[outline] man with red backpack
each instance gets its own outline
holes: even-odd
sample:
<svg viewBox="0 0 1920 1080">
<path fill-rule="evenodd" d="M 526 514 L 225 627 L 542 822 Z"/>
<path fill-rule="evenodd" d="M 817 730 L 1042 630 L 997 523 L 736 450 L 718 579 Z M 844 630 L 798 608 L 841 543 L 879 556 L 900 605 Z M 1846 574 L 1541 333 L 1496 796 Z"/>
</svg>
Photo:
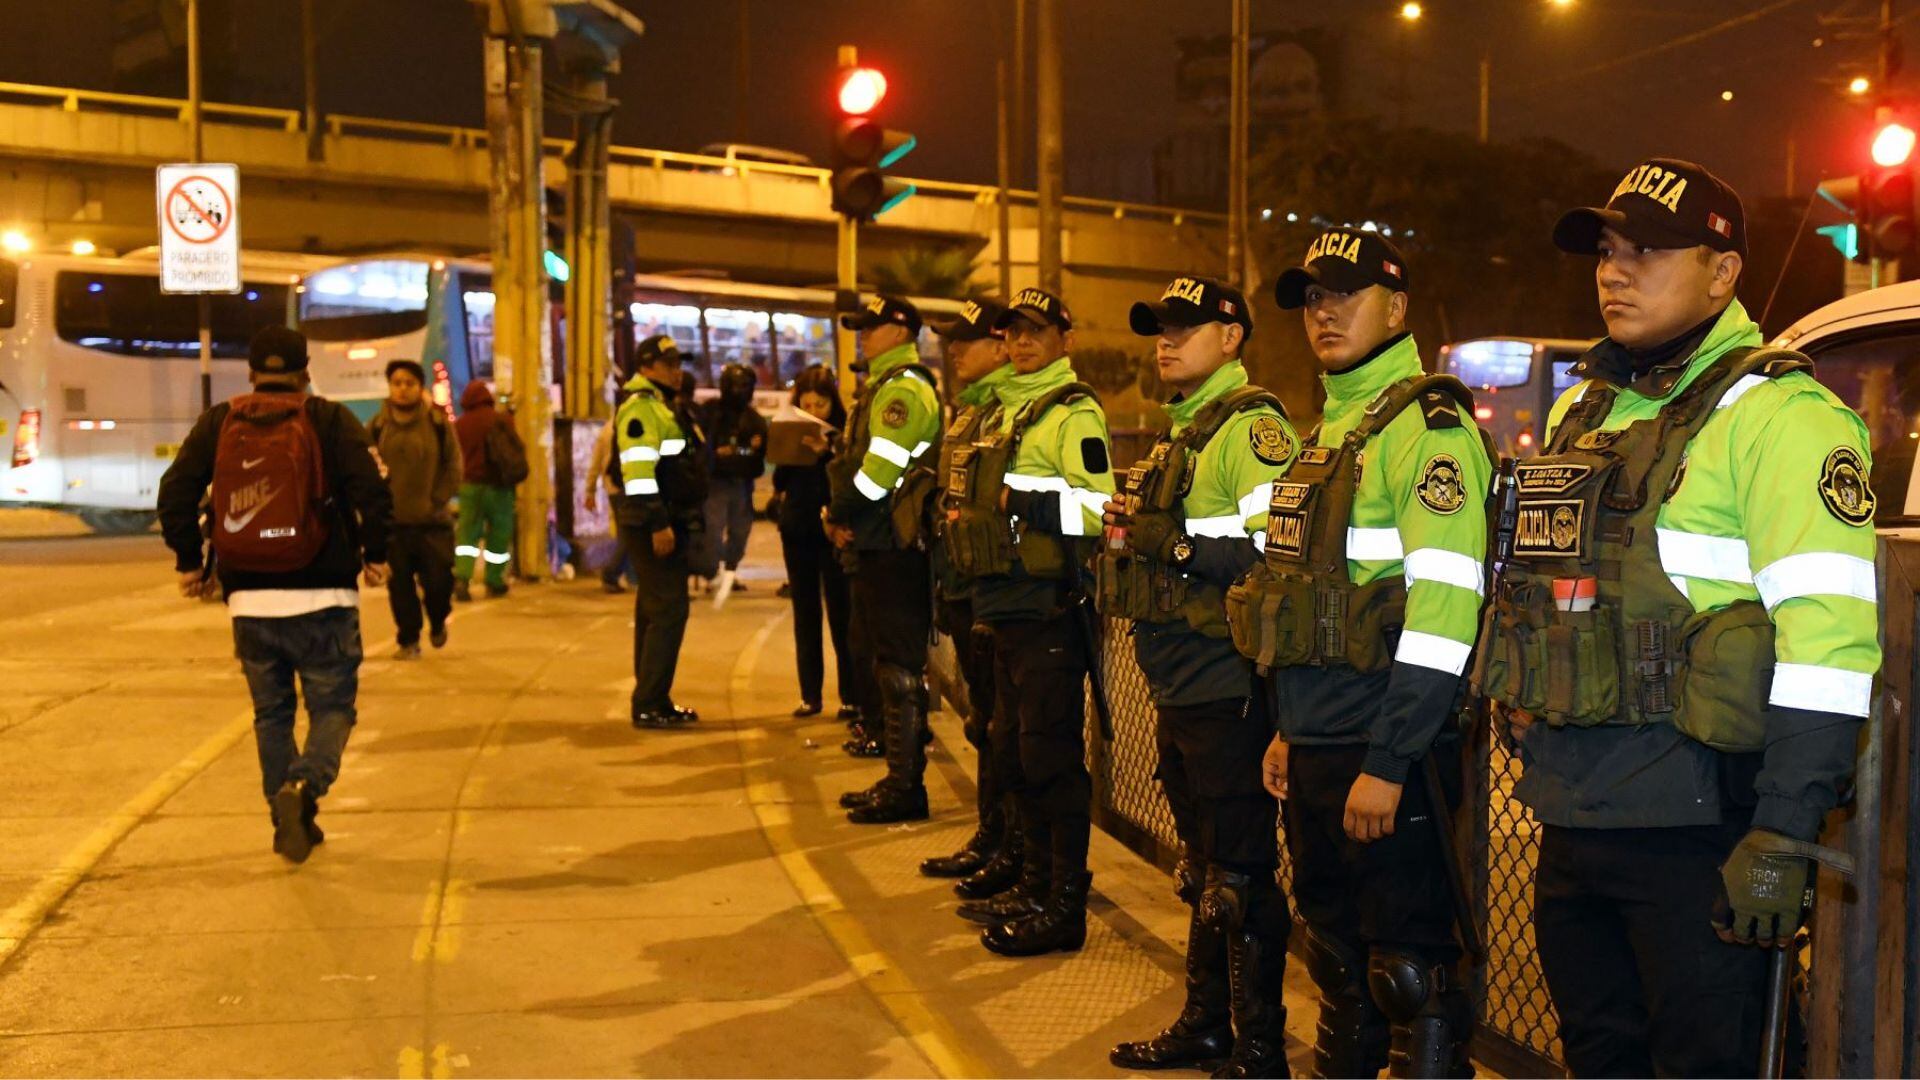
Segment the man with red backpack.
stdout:
<svg viewBox="0 0 1920 1080">
<path fill-rule="evenodd" d="M 470 600 L 470 584 L 475 558 L 484 558 L 486 591 L 491 598 L 507 595 L 506 568 L 511 559 L 515 511 L 515 487 L 530 475 L 525 448 L 514 426 L 513 415 L 495 408 L 495 399 L 486 382 L 475 379 L 464 388 L 460 402 L 462 412 L 455 424 L 464 464 L 455 555 L 455 597 L 462 602 Z"/>
<path fill-rule="evenodd" d="M 175 555 L 181 593 L 192 600 L 223 591 L 233 620 L 236 652 L 253 698 L 257 749 L 274 828 L 274 851 L 299 864 L 325 836 L 315 822 L 319 800 L 333 783 L 356 715 L 358 672 L 362 655 L 356 577 L 377 588 L 385 583 L 392 500 L 362 425 L 343 405 L 309 394 L 305 337 L 286 327 L 269 326 L 253 337 L 248 358 L 253 392 L 216 405 L 199 418 L 161 481 L 157 507 L 165 541 Z M 310 728 L 304 748 L 295 739 L 296 675 L 306 697 Z M 213 562 L 204 553 L 200 510 L 209 488 Z"/>
</svg>

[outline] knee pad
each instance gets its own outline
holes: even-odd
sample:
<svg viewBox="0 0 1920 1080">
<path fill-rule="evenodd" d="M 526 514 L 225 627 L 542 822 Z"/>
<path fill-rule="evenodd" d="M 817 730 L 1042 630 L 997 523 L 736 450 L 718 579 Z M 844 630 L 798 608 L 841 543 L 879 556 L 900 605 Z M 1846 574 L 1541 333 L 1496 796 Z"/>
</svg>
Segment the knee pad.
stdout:
<svg viewBox="0 0 1920 1080">
<path fill-rule="evenodd" d="M 1366 975 L 1362 958 L 1356 950 L 1308 925 L 1305 929 L 1305 960 L 1308 974 L 1317 987 L 1329 998 L 1365 998 Z"/>
<path fill-rule="evenodd" d="M 1205 885 L 1200 898 L 1200 918 L 1205 925 L 1220 932 L 1231 933 L 1239 932 L 1245 921 L 1252 882 L 1247 876 L 1215 867 L 1207 867 Z"/>
<path fill-rule="evenodd" d="M 1419 1016 L 1442 989 L 1442 969 L 1429 965 L 1419 957 L 1399 951 L 1377 950 L 1371 954 L 1368 969 L 1368 985 L 1376 1002 L 1389 1019 L 1397 1024 L 1409 1023 Z"/>
<path fill-rule="evenodd" d="M 924 693 L 923 681 L 919 675 L 901 666 L 883 661 L 875 664 L 876 681 L 884 701 L 890 705 L 919 704 Z"/>
<path fill-rule="evenodd" d="M 1183 846 L 1180 856 L 1175 868 L 1176 886 L 1176 896 L 1191 907 L 1199 904 L 1205 886 L 1205 868 L 1195 857 L 1192 850 Z"/>
</svg>

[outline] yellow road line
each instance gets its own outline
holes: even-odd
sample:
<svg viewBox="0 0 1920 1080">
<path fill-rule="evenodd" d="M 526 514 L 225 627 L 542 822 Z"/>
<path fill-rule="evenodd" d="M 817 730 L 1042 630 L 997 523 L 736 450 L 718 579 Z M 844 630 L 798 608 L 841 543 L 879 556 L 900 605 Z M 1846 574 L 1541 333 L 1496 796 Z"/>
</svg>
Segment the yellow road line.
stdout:
<svg viewBox="0 0 1920 1080">
<path fill-rule="evenodd" d="M 743 649 L 732 670 L 729 699 L 746 780 L 747 798 L 779 864 L 848 963 L 866 984 L 878 1004 L 943 1077 L 988 1076 L 987 1067 L 964 1050 L 965 1043 L 945 1020 L 925 1005 L 923 996 L 899 964 L 878 948 L 811 860 L 792 829 L 791 800 L 783 785 L 757 762 L 771 758 L 750 752 L 747 741 L 766 739 L 765 729 L 746 729 L 739 724 L 740 706 L 752 691 L 754 672 L 764 645 L 785 619 L 784 613 L 768 620 Z"/>
<path fill-rule="evenodd" d="M 51 912 L 98 864 L 131 831 L 241 740 L 252 728 L 253 710 L 248 707 L 120 807 L 60 860 L 60 864 L 0 916 L 0 969 L 4 967 Z"/>
</svg>

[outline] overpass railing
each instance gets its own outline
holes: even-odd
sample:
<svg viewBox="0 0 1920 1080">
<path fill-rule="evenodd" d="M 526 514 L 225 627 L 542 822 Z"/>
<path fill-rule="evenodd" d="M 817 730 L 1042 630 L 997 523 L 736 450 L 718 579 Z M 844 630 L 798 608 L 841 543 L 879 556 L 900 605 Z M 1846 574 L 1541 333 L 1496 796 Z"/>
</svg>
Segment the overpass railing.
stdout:
<svg viewBox="0 0 1920 1080">
<path fill-rule="evenodd" d="M 178 99 L 0 81 L 0 103 L 44 106 L 70 112 L 88 112 L 189 121 L 189 103 Z M 749 176 L 784 176 L 828 187 L 830 174 L 828 169 L 639 147 L 615 146 L 610 149 L 611 161 L 663 170 Z M 352 136 L 448 146 L 455 149 L 478 150 L 488 147 L 485 129 L 343 114 L 328 114 L 321 120 L 325 135 L 336 138 Z M 1062 202 L 1070 210 L 1107 214 L 1114 218 L 1217 225 L 1225 222 L 1225 214 L 1135 202 L 1068 196 Z M 305 115 L 299 110 L 210 102 L 202 104 L 206 122 L 304 133 Z M 910 179 L 921 193 L 972 199 L 990 206 L 1001 197 L 997 186 L 942 180 Z M 1009 206 L 1037 206 L 1038 196 L 1033 190 L 1012 189 L 1007 192 Z M 562 156 L 572 148 L 572 139 L 546 138 L 543 145 L 550 156 Z"/>
</svg>

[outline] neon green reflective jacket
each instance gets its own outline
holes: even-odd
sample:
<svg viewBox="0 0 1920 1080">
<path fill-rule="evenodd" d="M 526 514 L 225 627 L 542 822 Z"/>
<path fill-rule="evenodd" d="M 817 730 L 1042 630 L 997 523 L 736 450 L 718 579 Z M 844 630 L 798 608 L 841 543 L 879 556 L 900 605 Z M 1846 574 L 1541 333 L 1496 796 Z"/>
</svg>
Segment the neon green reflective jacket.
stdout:
<svg viewBox="0 0 1920 1080">
<path fill-rule="evenodd" d="M 663 460 L 685 455 L 689 442 L 670 403 L 668 392 L 638 373 L 624 385 L 631 393 L 621 405 L 615 417 L 615 444 L 627 509 L 637 512 L 640 525 L 653 532 L 670 524 L 674 516 L 662 497 L 660 471 Z"/>
<path fill-rule="evenodd" d="M 1114 490 L 1105 413 L 1098 401 L 1089 396 L 1073 399 L 1031 420 L 1004 481 L 1012 493 L 1028 493 L 1033 497 L 1009 500 L 1009 511 L 1018 503 L 1028 509 L 1028 527 L 1068 538 L 1098 537 L 1105 503 Z M 1059 609 L 1059 582 L 1015 576 L 989 577 L 975 583 L 975 617 L 991 622 L 1044 617 Z M 1063 356 L 1034 373 L 1012 375 L 994 389 L 1001 406 L 1000 431 L 1009 431 L 1022 406 L 1078 379 L 1067 356 Z"/>
<path fill-rule="evenodd" d="M 932 447 L 939 434 L 942 410 L 934 385 L 911 371 L 880 384 L 870 398 L 857 404 L 849 430 L 848 453 L 859 457 L 858 469 L 851 472 L 851 483 L 834 483 L 828 517 L 855 529 L 857 546 L 864 549 L 892 547 L 892 528 L 888 521 L 889 499 L 910 466 Z M 872 386 L 903 365 L 920 363 L 917 349 L 909 342 L 870 359 L 867 380 Z M 834 472 L 836 482 L 844 473 Z"/>
<path fill-rule="evenodd" d="M 1476 637 L 1484 595 L 1487 542 L 1485 498 L 1491 484 L 1492 465 L 1474 420 L 1450 406 L 1434 408 L 1416 399 L 1366 444 L 1347 535 L 1348 573 L 1353 584 L 1364 585 L 1391 575 L 1404 576 L 1407 588 L 1404 620 L 1391 669 L 1369 674 L 1346 669 L 1282 668 L 1275 672 L 1281 730 L 1289 740 L 1307 743 L 1369 743 L 1364 771 L 1400 783 L 1449 719 Z M 1308 445 L 1335 448 L 1360 422 L 1367 408 L 1389 385 L 1424 374 L 1413 335 L 1404 334 L 1355 368 L 1321 377 L 1327 394 L 1324 418 Z M 1438 501 L 1426 481 L 1430 473 L 1444 469 L 1458 476 L 1458 496 Z"/>
<path fill-rule="evenodd" d="M 1738 600 L 1760 600 L 1774 621 L 1777 662 L 1771 687 L 1765 765 L 1758 778 L 1756 823 L 1809 839 L 1845 776 L 1810 776 L 1792 754 L 1777 753 L 1794 735 L 1776 731 L 1776 710 L 1803 710 L 1863 720 L 1869 712 L 1874 676 L 1881 666 L 1872 506 L 1845 502 L 1832 481 L 1837 467 L 1852 466 L 1862 478 L 1870 471 L 1869 437 L 1862 419 L 1810 374 L 1796 371 L 1773 379 L 1751 374 L 1730 386 L 1707 423 L 1688 444 L 1680 479 L 1658 514 L 1656 538 L 1662 566 L 1697 611 L 1718 610 Z M 1621 768 L 1620 783 L 1603 793 L 1589 771 L 1611 738 L 1601 729 L 1534 727 L 1524 742 L 1530 764 L 1518 791 L 1547 823 L 1614 826 L 1710 823 L 1719 821 L 1718 768 L 1699 768 L 1700 784 L 1669 783 L 1662 773 Z M 1716 320 L 1666 394 L 1656 397 L 1623 385 L 1599 430 L 1618 430 L 1656 415 L 1663 404 L 1733 349 L 1762 345 L 1760 329 L 1736 300 Z M 1549 415 L 1550 431 L 1595 382 L 1591 378 L 1564 392 Z M 1687 744 L 1678 754 L 1723 756 L 1674 732 L 1640 738 Z M 1632 806 L 1624 816 L 1599 810 L 1602 804 Z M 1850 774 L 1852 742 L 1843 732 L 1844 759 Z"/>
<path fill-rule="evenodd" d="M 1181 500 L 1186 533 L 1195 539 L 1196 552 L 1188 571 L 1225 590 L 1255 562 L 1262 548 L 1273 483 L 1291 465 L 1300 441 L 1288 420 L 1269 405 L 1258 405 L 1243 410 L 1224 422 L 1195 457 L 1191 486 Z M 1135 652 L 1156 704 L 1178 707 L 1243 696 L 1252 690 L 1252 663 L 1238 652 L 1230 638 L 1211 637 L 1195 632 L 1187 622 L 1134 623 Z M 1171 436 L 1179 436 L 1207 405 L 1249 383 L 1244 364 L 1236 359 L 1217 370 L 1192 394 L 1167 403 Z"/>
</svg>

